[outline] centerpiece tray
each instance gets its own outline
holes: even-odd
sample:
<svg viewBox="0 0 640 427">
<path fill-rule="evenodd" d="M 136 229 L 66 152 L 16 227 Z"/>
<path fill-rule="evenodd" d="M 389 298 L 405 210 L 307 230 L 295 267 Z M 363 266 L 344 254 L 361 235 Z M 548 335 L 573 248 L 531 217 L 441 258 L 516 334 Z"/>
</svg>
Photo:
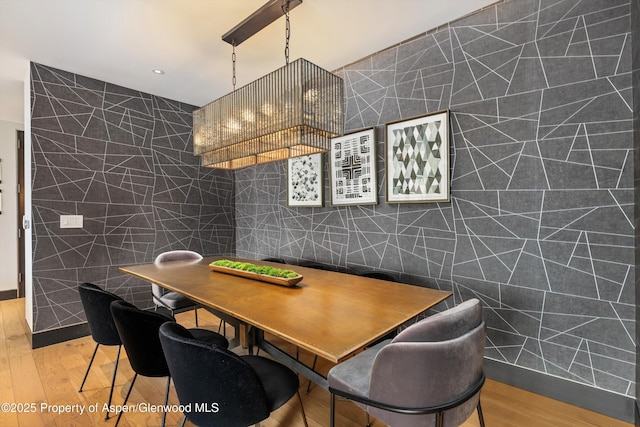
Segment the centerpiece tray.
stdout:
<svg viewBox="0 0 640 427">
<path fill-rule="evenodd" d="M 217 266 L 209 263 L 209 268 L 213 271 L 247 278 L 278 285 L 290 287 L 295 285 L 303 279 L 303 276 L 298 274 L 297 276 L 291 278 L 279 277 L 256 273 L 223 266 Z"/>
</svg>

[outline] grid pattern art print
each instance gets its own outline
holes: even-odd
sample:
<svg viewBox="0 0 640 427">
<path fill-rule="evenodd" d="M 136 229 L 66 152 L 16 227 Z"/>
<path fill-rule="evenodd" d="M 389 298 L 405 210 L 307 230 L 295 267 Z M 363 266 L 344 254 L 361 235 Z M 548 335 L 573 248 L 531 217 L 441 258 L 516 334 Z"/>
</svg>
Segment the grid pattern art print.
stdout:
<svg viewBox="0 0 640 427">
<path fill-rule="evenodd" d="M 354 133 L 332 139 L 330 156 L 331 172 L 331 202 L 333 206 L 342 205 L 377 204 L 375 137 L 374 127 Z"/>
</svg>

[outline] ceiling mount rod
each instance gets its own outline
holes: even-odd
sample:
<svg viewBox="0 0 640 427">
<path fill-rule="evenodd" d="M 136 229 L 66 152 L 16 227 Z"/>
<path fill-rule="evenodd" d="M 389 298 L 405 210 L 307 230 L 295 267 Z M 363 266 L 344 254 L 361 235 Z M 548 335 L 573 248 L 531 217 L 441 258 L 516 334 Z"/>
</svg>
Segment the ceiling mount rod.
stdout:
<svg viewBox="0 0 640 427">
<path fill-rule="evenodd" d="M 230 44 L 237 46 L 285 14 L 283 10 L 283 0 L 269 0 L 266 4 L 261 7 L 252 14 L 222 36 L 222 40 Z M 289 0 L 289 11 L 302 3 L 302 0 Z"/>
</svg>

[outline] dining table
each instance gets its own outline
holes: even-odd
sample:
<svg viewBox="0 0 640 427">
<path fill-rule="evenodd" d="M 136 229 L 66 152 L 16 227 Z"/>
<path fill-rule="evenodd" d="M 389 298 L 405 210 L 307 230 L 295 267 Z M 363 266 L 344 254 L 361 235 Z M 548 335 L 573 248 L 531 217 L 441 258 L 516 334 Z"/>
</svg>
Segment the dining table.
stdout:
<svg viewBox="0 0 640 427">
<path fill-rule="evenodd" d="M 121 271 L 188 297 L 233 326 L 236 332 L 233 343 L 251 349 L 255 346 L 265 351 L 277 360 L 293 369 L 324 388 L 328 387 L 324 376 L 274 344 L 264 337 L 271 335 L 333 363 L 340 363 L 451 296 L 451 292 L 339 272 L 241 258 L 217 256 L 204 258 L 198 261 L 177 261 L 126 266 L 120 267 Z M 302 276 L 302 280 L 292 286 L 284 286 L 211 270 L 210 263 L 222 259 L 245 262 L 292 270 Z"/>
</svg>

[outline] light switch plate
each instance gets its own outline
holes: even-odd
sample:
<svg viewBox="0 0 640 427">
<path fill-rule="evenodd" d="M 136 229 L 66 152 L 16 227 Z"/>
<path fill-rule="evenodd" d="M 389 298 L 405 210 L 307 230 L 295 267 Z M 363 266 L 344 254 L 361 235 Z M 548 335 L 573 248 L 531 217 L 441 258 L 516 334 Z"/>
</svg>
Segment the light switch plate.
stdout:
<svg viewBox="0 0 640 427">
<path fill-rule="evenodd" d="M 83 228 L 83 215 L 60 215 L 60 228 Z"/>
</svg>

